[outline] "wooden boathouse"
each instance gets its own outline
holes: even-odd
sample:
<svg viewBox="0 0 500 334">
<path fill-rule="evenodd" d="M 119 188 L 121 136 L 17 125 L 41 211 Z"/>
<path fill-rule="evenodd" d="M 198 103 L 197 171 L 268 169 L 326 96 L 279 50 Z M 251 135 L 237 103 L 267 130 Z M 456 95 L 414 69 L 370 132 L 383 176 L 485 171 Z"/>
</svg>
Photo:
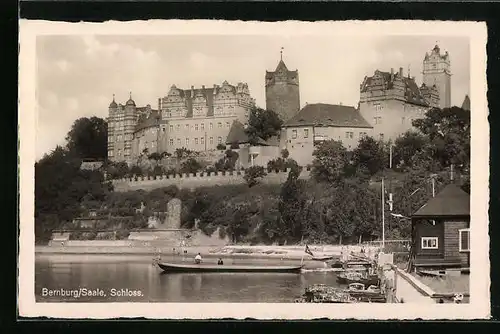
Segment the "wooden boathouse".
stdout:
<svg viewBox="0 0 500 334">
<path fill-rule="evenodd" d="M 412 243 L 409 268 L 412 271 L 417 270 L 431 270 L 462 269 L 469 268 L 470 262 L 470 196 L 456 184 L 449 184 L 445 188 L 413 214 L 411 218 L 412 228 Z"/>
</svg>

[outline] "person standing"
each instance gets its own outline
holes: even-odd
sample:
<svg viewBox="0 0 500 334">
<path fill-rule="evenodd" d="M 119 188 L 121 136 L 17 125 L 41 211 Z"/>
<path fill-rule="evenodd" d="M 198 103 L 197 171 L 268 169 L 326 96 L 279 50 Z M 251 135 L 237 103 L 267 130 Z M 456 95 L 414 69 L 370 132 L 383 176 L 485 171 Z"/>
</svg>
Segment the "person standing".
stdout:
<svg viewBox="0 0 500 334">
<path fill-rule="evenodd" d="M 202 260 L 201 254 L 199 252 L 195 257 L 195 262 L 196 264 L 200 264 Z"/>
</svg>

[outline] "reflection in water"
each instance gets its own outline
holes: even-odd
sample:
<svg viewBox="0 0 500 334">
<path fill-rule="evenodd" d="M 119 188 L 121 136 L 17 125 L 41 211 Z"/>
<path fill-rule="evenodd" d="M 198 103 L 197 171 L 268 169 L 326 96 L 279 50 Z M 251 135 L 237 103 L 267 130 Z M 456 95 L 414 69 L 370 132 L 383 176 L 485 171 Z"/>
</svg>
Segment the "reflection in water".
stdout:
<svg viewBox="0 0 500 334">
<path fill-rule="evenodd" d="M 309 271 L 301 274 L 259 273 L 177 273 L 163 274 L 158 267 L 152 265 L 150 256 L 106 255 L 85 256 L 73 255 L 57 256 L 45 255 L 36 257 L 35 272 L 35 283 L 36 301 L 43 302 L 72 301 L 89 302 L 107 301 L 114 302 L 290 302 L 303 293 L 306 286 L 312 284 L 335 284 L 335 273 L 326 271 Z M 57 295 L 49 296 L 48 291 L 79 290 L 84 288 L 93 292 L 99 289 L 106 295 L 72 297 Z M 296 264 L 296 261 L 235 259 L 224 259 L 229 264 Z M 173 258 L 164 261 L 182 261 Z"/>
</svg>

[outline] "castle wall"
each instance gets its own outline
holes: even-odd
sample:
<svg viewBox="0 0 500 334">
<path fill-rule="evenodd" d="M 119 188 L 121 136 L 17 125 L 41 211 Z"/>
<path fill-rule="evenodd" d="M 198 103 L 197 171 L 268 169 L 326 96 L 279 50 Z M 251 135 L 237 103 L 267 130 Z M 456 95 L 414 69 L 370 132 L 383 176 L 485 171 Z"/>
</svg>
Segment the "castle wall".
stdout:
<svg viewBox="0 0 500 334">
<path fill-rule="evenodd" d="M 371 128 L 339 127 L 335 127 L 331 126 L 327 127 L 320 127 L 306 126 L 304 127 L 289 127 L 285 128 L 287 142 L 286 147 L 290 154 L 290 158 L 294 159 L 299 165 L 304 166 L 311 164 L 313 160 L 314 144 L 315 141 L 319 141 L 334 140 L 341 141 L 344 146 L 347 150 L 351 150 L 357 147 L 360 139 L 364 136 L 371 136 L 373 132 Z"/>
<path fill-rule="evenodd" d="M 412 125 L 412 121 L 416 119 L 425 117 L 425 113 L 428 109 L 428 107 L 419 106 L 388 97 L 361 101 L 359 107 L 361 115 L 373 126 L 372 136 L 377 140 L 382 139 L 386 141 L 390 140 L 394 141 L 397 137 L 409 130 L 415 129 Z"/>
<path fill-rule="evenodd" d="M 144 190 L 149 191 L 158 188 L 166 187 L 174 185 L 181 189 L 193 189 L 203 187 L 207 187 L 219 185 L 232 185 L 245 184 L 246 182 L 244 178 L 245 172 L 242 171 L 238 172 L 228 172 L 225 174 L 221 172 L 206 174 L 202 173 L 177 175 L 164 175 L 155 179 L 146 177 L 141 177 L 136 181 L 133 179 L 125 179 L 113 180 L 114 191 L 121 192 L 137 190 Z M 286 181 L 289 171 L 279 172 L 271 171 L 259 181 L 264 184 L 281 184 Z M 310 179 L 310 171 L 304 168 L 300 175 L 300 179 Z"/>
<path fill-rule="evenodd" d="M 300 98 L 299 85 L 286 82 L 276 82 L 266 87 L 266 109 L 276 112 L 281 118 L 285 122 L 297 114 L 300 110 Z"/>
<path fill-rule="evenodd" d="M 204 151 L 215 150 L 218 144 L 225 144 L 228 135 L 232 124 L 239 117 L 234 116 L 226 116 L 198 118 L 191 118 L 169 119 L 165 121 L 160 127 L 159 142 L 161 152 L 174 153 L 176 149 L 181 148 L 199 152 Z"/>
</svg>

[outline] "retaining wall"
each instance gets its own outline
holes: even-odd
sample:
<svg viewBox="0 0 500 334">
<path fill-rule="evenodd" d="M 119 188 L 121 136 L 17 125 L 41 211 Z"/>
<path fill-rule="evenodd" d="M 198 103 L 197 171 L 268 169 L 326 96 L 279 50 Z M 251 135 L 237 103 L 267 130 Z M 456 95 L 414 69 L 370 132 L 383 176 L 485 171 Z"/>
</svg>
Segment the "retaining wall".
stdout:
<svg viewBox="0 0 500 334">
<path fill-rule="evenodd" d="M 192 174 L 164 175 L 154 177 L 139 177 L 136 181 L 135 178 L 112 180 L 114 190 L 120 192 L 136 190 L 150 190 L 174 185 L 181 189 L 185 188 L 192 189 L 202 187 L 220 185 L 234 185 L 247 183 L 244 178 L 245 171 L 233 171 L 235 172 L 200 173 Z M 260 182 L 266 184 L 280 184 L 285 182 L 288 176 L 290 170 L 288 169 L 285 171 L 275 171 L 267 172 L 267 175 L 262 178 Z M 304 169 L 298 178 L 305 179 L 310 179 L 310 170 Z"/>
</svg>

